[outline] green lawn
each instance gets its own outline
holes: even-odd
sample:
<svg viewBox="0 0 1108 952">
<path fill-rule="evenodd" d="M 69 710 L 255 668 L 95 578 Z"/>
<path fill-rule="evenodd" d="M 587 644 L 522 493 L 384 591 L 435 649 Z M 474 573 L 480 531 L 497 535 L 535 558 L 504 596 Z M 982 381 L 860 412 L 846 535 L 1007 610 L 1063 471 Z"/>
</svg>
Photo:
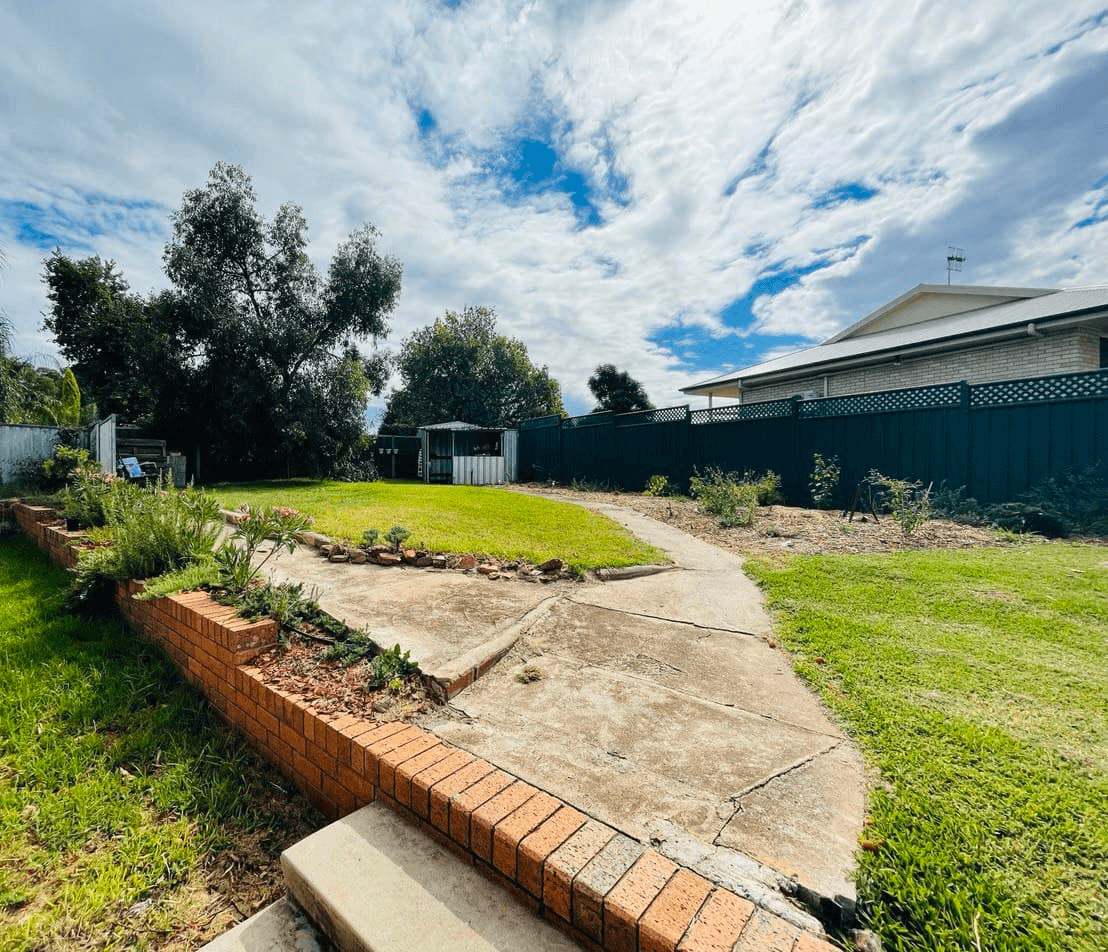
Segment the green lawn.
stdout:
<svg viewBox="0 0 1108 952">
<path fill-rule="evenodd" d="M 228 509 L 242 504 L 291 506 L 313 516 L 316 530 L 333 538 L 360 541 L 364 529 L 377 528 L 383 533 L 396 524 L 411 530 L 410 544 L 453 553 L 473 553 L 506 558 L 523 558 L 535 563 L 557 556 L 576 569 L 630 565 L 668 561 L 661 552 L 633 538 L 628 532 L 609 519 L 569 503 L 548 500 L 500 488 L 438 485 L 408 482 L 343 483 L 290 480 L 243 484 L 219 484 L 209 488 Z"/>
<path fill-rule="evenodd" d="M 859 744 L 870 766 L 881 772 L 871 791 L 871 821 L 865 835 L 878 848 L 860 853 L 859 893 L 887 950 L 1104 950 L 1108 945 L 1108 547 L 1054 544 L 1004 549 L 910 552 L 881 556 L 794 556 L 781 563 L 747 562 L 749 570 L 768 593 L 784 645 L 796 655 L 797 670 L 819 691 Z"/>
<path fill-rule="evenodd" d="M 0 539 L 0 950 L 140 949 L 194 946 L 239 917 L 220 893 L 236 880 L 266 878 L 256 864 L 274 864 L 279 851 L 322 823 L 313 810 L 220 726 L 207 704 L 181 680 L 164 655 L 116 622 L 88 623 L 63 614 L 62 599 L 68 578 L 25 539 Z M 237 902 L 248 904 L 261 897 L 238 893 Z"/>
</svg>

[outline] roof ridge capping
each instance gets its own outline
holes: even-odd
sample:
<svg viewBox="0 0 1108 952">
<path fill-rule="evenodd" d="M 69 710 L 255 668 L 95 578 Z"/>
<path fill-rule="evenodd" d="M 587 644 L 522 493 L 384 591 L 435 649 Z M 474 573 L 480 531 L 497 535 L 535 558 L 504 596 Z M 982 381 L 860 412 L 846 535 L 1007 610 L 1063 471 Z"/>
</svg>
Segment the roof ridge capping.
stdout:
<svg viewBox="0 0 1108 952">
<path fill-rule="evenodd" d="M 925 320 L 946 317 L 1012 302 L 1056 293 L 1061 289 L 1002 286 L 920 284 L 878 308 L 823 342 L 829 344 L 860 335 L 864 331 L 872 328 L 871 333 L 889 316 L 918 302 L 927 295 L 963 299 L 952 306 L 940 308 L 940 312 L 921 319 Z"/>
</svg>

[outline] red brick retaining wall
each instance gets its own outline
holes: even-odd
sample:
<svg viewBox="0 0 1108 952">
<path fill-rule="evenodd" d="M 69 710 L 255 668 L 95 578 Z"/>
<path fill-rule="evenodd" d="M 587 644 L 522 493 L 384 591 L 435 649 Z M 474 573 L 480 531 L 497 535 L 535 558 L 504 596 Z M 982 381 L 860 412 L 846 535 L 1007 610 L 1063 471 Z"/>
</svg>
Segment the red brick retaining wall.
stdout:
<svg viewBox="0 0 1108 952">
<path fill-rule="evenodd" d="M 833 947 L 668 859 L 545 792 L 415 726 L 396 721 L 383 723 L 318 712 L 308 699 L 268 685 L 249 661 L 278 638 L 274 621 L 249 622 L 201 591 L 152 600 L 135 600 L 142 582 L 120 583 L 115 600 L 126 621 L 165 649 L 187 679 L 207 696 L 213 707 L 329 817 L 341 816 L 377 798 L 506 888 L 587 948 L 619 952 L 832 952 Z M 58 564 L 74 564 L 73 534 L 50 524 L 56 517 L 52 510 L 11 503 L 17 525 Z"/>
</svg>

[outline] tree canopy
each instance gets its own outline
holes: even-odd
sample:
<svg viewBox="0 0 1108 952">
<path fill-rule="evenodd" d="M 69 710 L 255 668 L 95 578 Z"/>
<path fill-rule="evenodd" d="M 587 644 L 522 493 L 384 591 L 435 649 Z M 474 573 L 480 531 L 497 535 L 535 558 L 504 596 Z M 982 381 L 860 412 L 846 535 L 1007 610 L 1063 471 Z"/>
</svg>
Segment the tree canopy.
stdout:
<svg viewBox="0 0 1108 952">
<path fill-rule="evenodd" d="M 620 371 L 612 364 L 600 364 L 587 381 L 589 388 L 599 403 L 593 412 L 609 411 L 620 413 L 654 409 L 643 386 L 625 371 Z"/>
<path fill-rule="evenodd" d="M 404 340 L 395 363 L 402 385 L 390 395 L 381 430 L 459 420 L 485 427 L 509 427 L 539 416 L 564 413 L 559 383 L 550 377 L 546 367 L 538 368 L 532 363 L 522 342 L 496 333 L 496 311 L 486 307 L 465 307 L 461 313 L 450 311 L 427 326 L 416 331 Z"/>
<path fill-rule="evenodd" d="M 57 250 L 45 263 L 44 277 L 53 307 L 44 324 L 101 410 L 138 421 L 200 454 L 203 475 L 237 478 L 326 472 L 340 467 L 365 440 L 364 413 L 369 393 L 380 393 L 387 378 L 387 363 L 379 353 L 362 354 L 358 342 L 384 338 L 400 292 L 401 264 L 376 250 L 377 230 L 367 224 L 339 244 L 324 278 L 307 255 L 307 223 L 297 205 L 284 203 L 269 223 L 255 210 L 256 196 L 249 176 L 239 167 L 218 162 L 204 187 L 189 190 L 171 219 L 173 231 L 164 253 L 165 270 L 174 289 L 146 297 L 132 294 L 113 264 L 94 257 L 74 262 Z"/>
</svg>

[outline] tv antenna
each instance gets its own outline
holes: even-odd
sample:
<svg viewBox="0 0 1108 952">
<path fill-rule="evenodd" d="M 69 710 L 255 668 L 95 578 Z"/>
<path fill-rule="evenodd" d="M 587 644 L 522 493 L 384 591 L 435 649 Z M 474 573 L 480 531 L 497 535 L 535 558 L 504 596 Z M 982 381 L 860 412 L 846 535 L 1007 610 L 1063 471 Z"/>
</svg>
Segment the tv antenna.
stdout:
<svg viewBox="0 0 1108 952">
<path fill-rule="evenodd" d="M 948 285 L 951 285 L 951 276 L 952 272 L 962 272 L 962 265 L 966 259 L 965 254 L 963 249 L 952 246 L 948 246 L 947 264 L 948 278 Z"/>
</svg>

